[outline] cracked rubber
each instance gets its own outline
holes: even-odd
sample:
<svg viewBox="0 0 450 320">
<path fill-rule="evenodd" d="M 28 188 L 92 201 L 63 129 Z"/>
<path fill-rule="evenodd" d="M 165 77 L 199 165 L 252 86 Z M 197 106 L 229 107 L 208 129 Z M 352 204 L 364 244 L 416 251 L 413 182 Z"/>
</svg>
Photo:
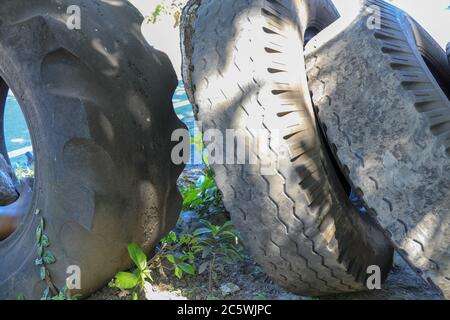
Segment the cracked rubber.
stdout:
<svg viewBox="0 0 450 320">
<path fill-rule="evenodd" d="M 389 242 L 367 217 L 362 216 L 350 202 L 339 181 L 317 128 L 306 81 L 303 53 L 303 34 L 308 30 L 321 30 L 337 19 L 338 14 L 329 1 L 251 1 L 195 0 L 189 2 L 183 13 L 182 26 L 183 75 L 188 95 L 193 103 L 195 113 L 204 130 L 215 129 L 225 135 L 227 129 L 237 129 L 239 139 L 247 139 L 249 147 L 257 145 L 259 136 L 271 136 L 269 153 L 257 153 L 257 161 L 250 164 L 213 164 L 218 185 L 224 195 L 225 206 L 230 211 L 234 223 L 244 238 L 244 243 L 256 260 L 273 279 L 291 291 L 303 295 L 316 296 L 334 293 L 364 290 L 367 266 L 380 265 L 382 278 L 386 277 L 391 266 L 393 252 Z M 276 169 L 266 172 L 261 169 L 275 160 L 279 163 Z M 274 138 L 276 132 L 281 134 L 281 143 L 276 145 Z"/>
<path fill-rule="evenodd" d="M 177 84 L 176 74 L 167 56 L 148 45 L 139 30 L 144 17 L 126 1 L 58 0 L 3 0 L 0 9 L 0 76 L 3 80 L 1 97 L 6 97 L 7 85 L 13 90 L 27 120 L 32 138 L 36 162 L 36 177 L 32 205 L 16 231 L 0 244 L 0 299 L 16 299 L 20 293 L 28 299 L 40 299 L 47 283 L 40 280 L 39 269 L 34 262 L 37 254 L 35 236 L 41 217 L 45 220 L 45 231 L 50 240 L 50 249 L 56 257 L 56 263 L 48 266 L 50 276 L 57 288 L 64 288 L 68 266 L 75 265 L 81 268 L 81 289 L 71 293 L 86 295 L 108 283 L 118 271 L 132 267 L 126 247 L 133 240 L 149 253 L 167 231 L 175 225 L 181 206 L 181 198 L 175 182 L 184 167 L 173 165 L 170 157 L 172 148 L 171 135 L 173 130 L 184 127 L 173 110 L 172 96 Z M 81 30 L 69 30 L 66 25 L 67 7 L 77 4 L 81 9 Z"/>
<path fill-rule="evenodd" d="M 313 94 L 313 101 L 326 134 L 338 161 L 369 210 L 383 228 L 401 254 L 429 283 L 439 287 L 448 299 L 450 294 L 450 253 L 449 249 L 450 229 L 450 178 L 448 173 L 450 169 L 450 103 L 448 99 L 450 79 L 450 70 L 444 50 L 415 21 L 402 11 L 384 1 L 370 0 L 363 5 L 380 7 L 380 28 L 368 28 L 368 10 L 363 10 L 347 22 L 341 19 L 306 45 L 308 81 Z"/>
</svg>

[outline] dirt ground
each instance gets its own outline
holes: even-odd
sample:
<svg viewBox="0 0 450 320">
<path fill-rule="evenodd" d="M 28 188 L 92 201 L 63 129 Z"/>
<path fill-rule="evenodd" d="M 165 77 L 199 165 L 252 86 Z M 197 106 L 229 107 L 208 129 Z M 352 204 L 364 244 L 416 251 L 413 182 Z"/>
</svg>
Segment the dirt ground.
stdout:
<svg viewBox="0 0 450 320">
<path fill-rule="evenodd" d="M 317 298 L 299 296 L 290 293 L 274 283 L 249 257 L 239 264 L 227 266 L 224 273 L 218 280 L 218 284 L 212 292 L 208 292 L 207 285 L 208 281 L 206 276 L 185 277 L 182 281 L 172 277 L 165 279 L 157 277 L 154 284 L 145 286 L 145 294 L 140 297 L 144 300 L 205 300 L 212 296 L 218 299 L 225 300 L 229 299 L 238 300 L 305 300 L 316 299 L 325 300 L 329 299 L 346 300 L 437 300 L 442 299 L 439 292 L 429 286 L 408 267 L 399 256 L 396 256 L 393 270 L 381 290 L 377 290 L 321 297 Z M 91 296 L 88 300 L 130 300 L 129 292 L 124 292 L 118 289 L 107 286 Z M 219 285 L 230 283 L 235 285 L 240 289 L 232 294 L 224 296 L 221 291 Z"/>
</svg>

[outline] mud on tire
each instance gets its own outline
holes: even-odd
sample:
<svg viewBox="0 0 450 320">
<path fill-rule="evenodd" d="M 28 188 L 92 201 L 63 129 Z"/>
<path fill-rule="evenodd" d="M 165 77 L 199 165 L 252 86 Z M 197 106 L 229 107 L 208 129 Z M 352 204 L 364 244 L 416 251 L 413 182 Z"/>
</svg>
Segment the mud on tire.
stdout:
<svg viewBox="0 0 450 320">
<path fill-rule="evenodd" d="M 182 41 L 184 58 L 183 77 L 198 120 L 202 122 L 203 130 L 216 129 L 225 136 L 227 129 L 237 129 L 240 138 L 255 146 L 259 134 L 281 133 L 282 140 L 280 146 L 271 139 L 269 155 L 258 154 L 257 164 L 213 164 L 217 182 L 224 195 L 225 204 L 252 255 L 276 281 L 295 293 L 313 296 L 364 289 L 367 266 L 380 265 L 384 279 L 391 266 L 392 248 L 381 232 L 352 205 L 337 176 L 317 127 L 306 82 L 303 53 L 304 35 L 310 37 L 337 19 L 339 15 L 329 1 L 248 1 L 194 0 L 185 7 L 182 24 Z M 271 159 L 278 160 L 278 168 L 270 174 L 262 174 L 261 168 Z"/>
</svg>

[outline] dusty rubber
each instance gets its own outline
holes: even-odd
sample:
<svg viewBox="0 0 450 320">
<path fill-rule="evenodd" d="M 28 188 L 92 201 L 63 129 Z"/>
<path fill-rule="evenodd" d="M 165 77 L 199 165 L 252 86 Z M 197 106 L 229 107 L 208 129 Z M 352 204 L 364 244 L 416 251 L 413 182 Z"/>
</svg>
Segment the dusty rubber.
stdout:
<svg viewBox="0 0 450 320">
<path fill-rule="evenodd" d="M 446 52 L 449 64 L 450 64 L 450 43 L 448 43 L 446 47 Z"/>
<path fill-rule="evenodd" d="M 183 75 L 188 94 L 194 106 L 194 111 L 204 130 L 217 129 L 225 135 L 227 129 L 238 129 L 238 137 L 247 139 L 249 145 L 255 145 L 259 134 L 281 133 L 281 145 L 271 140 L 269 154 L 259 154 L 256 164 L 213 164 L 218 185 L 224 194 L 224 202 L 252 255 L 271 277 L 291 291 L 303 295 L 317 296 L 333 293 L 364 290 L 367 266 L 380 265 L 384 280 L 391 266 L 392 248 L 380 231 L 353 207 L 339 182 L 317 129 L 306 80 L 303 53 L 303 34 L 312 27 L 320 30 L 333 22 L 339 16 L 329 1 L 246 1 L 198 0 L 189 2 L 183 13 L 182 26 Z M 259 169 L 272 161 L 278 161 L 278 168 L 268 174 Z"/>
<path fill-rule="evenodd" d="M 363 5 L 380 9 L 381 28 L 368 28 L 368 19 L 373 11 L 363 8 L 354 18 L 347 21 L 341 19 L 306 45 L 308 78 L 315 106 L 318 110 L 319 118 L 340 164 L 369 210 L 378 221 L 404 258 L 430 283 L 440 288 L 448 299 L 450 294 L 450 253 L 449 249 L 450 229 L 449 220 L 450 196 L 449 160 L 450 134 L 450 104 L 448 97 L 450 74 L 444 51 L 414 20 L 397 8 L 382 1 L 370 0 Z M 422 55 L 428 60 L 429 70 Z"/>
<path fill-rule="evenodd" d="M 0 244 L 0 299 L 16 299 L 20 293 L 28 299 L 42 298 L 47 282 L 40 280 L 39 267 L 35 265 L 36 254 L 36 231 L 41 219 L 45 221 L 45 232 L 51 241 L 49 249 L 56 256 L 56 263 L 48 265 L 49 275 L 57 289 L 62 289 L 68 276 L 66 272 L 69 266 L 78 266 L 81 271 L 81 290 L 73 290 L 72 294 L 87 295 L 109 282 L 117 271 L 132 267 L 127 252 L 127 245 L 134 240 L 148 253 L 159 240 L 176 222 L 181 206 L 181 197 L 176 186 L 176 181 L 183 168 L 174 165 L 170 158 L 172 146 L 171 135 L 173 130 L 184 127 L 175 114 L 171 100 L 177 84 L 177 78 L 168 57 L 147 44 L 140 31 L 143 18 L 128 1 L 54 0 L 4 0 L 0 8 L 0 77 L 5 80 L 0 87 L 5 89 L 6 85 L 13 90 L 27 120 L 33 142 L 36 176 L 31 207 L 16 231 Z M 72 4 L 81 7 L 81 30 L 69 30 L 65 23 L 69 17 L 67 10 Z"/>
</svg>

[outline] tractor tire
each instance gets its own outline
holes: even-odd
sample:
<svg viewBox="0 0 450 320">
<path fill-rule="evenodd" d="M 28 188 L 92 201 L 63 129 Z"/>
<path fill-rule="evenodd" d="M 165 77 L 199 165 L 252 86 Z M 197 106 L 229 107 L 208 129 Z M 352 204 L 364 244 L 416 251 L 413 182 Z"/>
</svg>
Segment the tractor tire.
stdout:
<svg viewBox="0 0 450 320">
<path fill-rule="evenodd" d="M 54 0 L 4 0 L 0 8 L 0 41 L 1 113 L 3 119 L 6 92 L 9 87 L 17 98 L 28 124 L 34 150 L 36 177 L 33 187 L 33 194 L 28 209 L 14 233 L 0 243 L 0 299 L 16 299 L 20 293 L 28 299 L 40 299 L 50 289 L 49 297 L 63 289 L 69 276 L 81 276 L 81 287 L 67 293 L 86 296 L 109 282 L 117 272 L 132 267 L 126 246 L 134 241 L 149 253 L 165 233 L 175 225 L 181 208 L 181 197 L 175 183 L 184 166 L 175 166 L 171 160 L 171 134 L 176 129 L 184 127 L 175 114 L 172 103 L 172 96 L 177 84 L 176 74 L 167 56 L 147 44 L 140 30 L 143 17 L 128 1 Z M 48 236 L 50 244 L 43 252 L 51 252 L 56 259 L 54 264 L 48 253 L 43 266 L 37 249 L 38 229 Z M 81 28 L 72 30 L 66 25 L 74 4 L 81 10 Z M 2 151 L 7 155 L 3 136 Z M 71 283 L 77 285 L 76 279 Z"/>
<path fill-rule="evenodd" d="M 391 266 L 393 249 L 380 230 L 352 205 L 328 156 L 328 151 L 317 128 L 306 81 L 303 53 L 304 37 L 310 37 L 336 20 L 339 14 L 328 0 L 294 1 L 250 1 L 194 0 L 185 7 L 182 20 L 183 78 L 196 115 L 204 130 L 212 129 L 226 135 L 227 129 L 235 129 L 233 139 L 246 142 L 251 149 L 261 142 L 269 149 L 267 153 L 253 152 L 255 162 L 247 161 L 235 163 L 234 147 L 225 146 L 224 155 L 233 155 L 227 165 L 219 160 L 212 165 L 219 188 L 223 192 L 225 205 L 244 240 L 245 245 L 255 259 L 274 280 L 292 292 L 303 295 L 315 296 L 364 290 L 368 266 L 377 265 L 381 267 L 381 278 L 386 278 Z M 275 143 L 275 132 L 281 133 L 280 144 Z M 260 136 L 270 137 L 270 142 L 259 140 Z M 277 162 L 277 168 L 262 168 Z"/>
<path fill-rule="evenodd" d="M 375 0 L 367 0 L 361 11 L 351 19 L 338 21 L 310 42 L 306 48 L 308 77 L 319 119 L 335 153 L 335 157 L 372 216 L 376 218 L 400 253 L 426 281 L 441 289 L 446 297 L 450 297 L 450 213 L 450 177 L 448 173 L 450 169 L 450 67 L 447 62 L 445 53 L 426 31 L 404 12 L 386 2 Z M 374 28 L 368 22 L 374 8 L 379 8 L 380 28 Z"/>
</svg>

